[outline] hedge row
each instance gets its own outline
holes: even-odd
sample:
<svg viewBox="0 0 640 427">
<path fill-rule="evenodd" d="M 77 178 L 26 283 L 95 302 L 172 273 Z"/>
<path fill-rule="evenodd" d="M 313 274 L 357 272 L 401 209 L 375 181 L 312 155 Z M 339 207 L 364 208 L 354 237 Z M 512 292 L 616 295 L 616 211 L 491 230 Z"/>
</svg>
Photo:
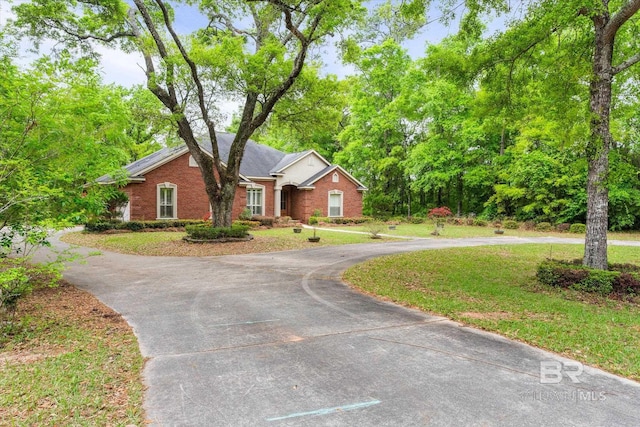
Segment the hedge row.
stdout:
<svg viewBox="0 0 640 427">
<path fill-rule="evenodd" d="M 244 225 L 234 225 L 231 227 L 212 227 L 206 224 L 200 224 L 196 225 L 187 225 L 185 228 L 189 238 L 197 240 L 212 240 L 226 238 L 242 238 L 247 236 L 248 234 L 249 227 Z"/>
<path fill-rule="evenodd" d="M 628 295 L 635 296 L 640 295 L 640 266 L 628 264 L 611 264 L 607 271 L 592 269 L 581 265 L 581 260 L 566 261 L 547 259 L 539 265 L 536 276 L 539 282 L 554 287 L 567 288 L 581 291 L 597 293 L 603 295 Z"/>
<path fill-rule="evenodd" d="M 160 221 L 101 221 L 89 222 L 85 224 L 85 230 L 89 232 L 103 232 L 111 230 L 123 230 L 138 231 L 146 229 L 157 229 L 178 228 L 182 228 L 188 225 L 199 225 L 206 224 L 201 220 L 164 220 Z"/>
<path fill-rule="evenodd" d="M 369 217 L 317 217 L 313 216 L 309 218 L 309 225 L 313 225 L 321 223 L 346 225 L 349 224 L 360 224 L 367 223 L 373 221 L 373 218 Z"/>
</svg>

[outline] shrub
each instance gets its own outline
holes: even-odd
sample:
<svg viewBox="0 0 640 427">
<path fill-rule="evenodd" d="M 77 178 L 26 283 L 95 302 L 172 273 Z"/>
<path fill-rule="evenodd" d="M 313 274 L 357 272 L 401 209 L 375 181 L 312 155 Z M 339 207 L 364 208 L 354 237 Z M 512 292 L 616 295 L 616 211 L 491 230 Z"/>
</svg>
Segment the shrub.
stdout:
<svg viewBox="0 0 640 427">
<path fill-rule="evenodd" d="M 528 231 L 531 231 L 535 229 L 536 227 L 536 225 L 534 221 L 525 221 L 523 224 L 524 229 Z"/>
<path fill-rule="evenodd" d="M 569 229 L 569 232 L 578 234 L 585 233 L 586 231 L 586 225 L 584 224 L 578 223 L 574 223 L 573 225 L 572 223 Z"/>
<path fill-rule="evenodd" d="M 621 272 L 620 275 L 615 278 L 612 284 L 613 286 L 613 292 L 620 295 L 629 295 L 636 296 L 640 295 L 640 274 L 637 273 Z"/>
<path fill-rule="evenodd" d="M 572 285 L 571 288 L 576 290 L 588 292 L 598 293 L 602 295 L 609 295 L 613 290 L 613 282 L 620 274 L 619 272 L 613 271 L 596 270 L 590 269 L 586 278 Z"/>
<path fill-rule="evenodd" d="M 274 221 L 275 223 L 275 219 L 274 217 L 264 216 L 260 216 L 256 215 L 251 218 L 252 221 L 258 221 L 262 226 L 269 227 L 273 227 Z"/>
<path fill-rule="evenodd" d="M 239 218 L 241 220 L 251 220 L 253 216 L 253 215 L 250 209 L 248 208 L 246 208 L 240 213 Z"/>
<path fill-rule="evenodd" d="M 556 225 L 556 230 L 559 232 L 565 232 L 569 231 L 570 227 L 571 224 L 567 223 L 561 223 Z"/>
<path fill-rule="evenodd" d="M 508 229 L 515 230 L 519 228 L 519 224 L 517 221 L 513 220 L 505 220 L 503 224 L 503 228 Z"/>
<path fill-rule="evenodd" d="M 22 297 L 30 293 L 34 288 L 48 286 L 53 287 L 57 285 L 61 275 L 55 264 L 45 265 L 34 265 L 28 264 L 24 259 L 4 258 L 0 260 L 0 314 L 3 312 L 12 314 L 15 310 L 18 300 Z"/>
<path fill-rule="evenodd" d="M 425 221 L 425 219 L 421 217 L 417 217 L 415 216 L 410 218 L 410 223 L 413 224 L 423 224 Z"/>
<path fill-rule="evenodd" d="M 260 227 L 261 223 L 259 221 L 255 221 L 249 220 L 251 221 L 243 220 L 237 220 L 233 222 L 234 227 L 235 226 L 246 226 L 250 229 L 254 229 Z"/>
<path fill-rule="evenodd" d="M 475 218 L 477 219 L 473 219 L 473 221 L 472 225 L 475 226 L 482 227 L 486 227 L 488 223 L 487 222 L 486 220 Z"/>
<path fill-rule="evenodd" d="M 592 269 L 581 265 L 581 260 L 567 261 L 552 260 L 548 259 L 542 262 L 538 267 L 536 275 L 539 282 L 550 286 L 568 288 L 580 291 L 608 295 L 614 293 L 620 295 L 637 295 L 640 291 L 640 267 L 626 264 L 612 264 L 609 271 Z"/>
<path fill-rule="evenodd" d="M 93 221 L 85 223 L 85 231 L 90 232 L 98 233 L 118 228 L 116 223 L 109 221 Z"/>
<path fill-rule="evenodd" d="M 535 225 L 535 230 L 538 231 L 551 231 L 552 229 L 552 225 L 548 222 L 541 222 Z"/>
<path fill-rule="evenodd" d="M 196 240 L 213 240 L 225 238 L 241 238 L 247 236 L 249 227 L 244 225 L 235 225 L 231 227 L 212 227 L 208 225 L 188 225 L 186 228 L 187 236 Z"/>
<path fill-rule="evenodd" d="M 123 222 L 121 227 L 117 227 L 133 231 L 138 231 L 142 230 L 146 228 L 145 224 L 141 221 L 131 221 L 127 222 Z"/>
<path fill-rule="evenodd" d="M 317 225 L 318 223 L 318 217 L 313 216 L 309 218 L 309 225 Z"/>
</svg>

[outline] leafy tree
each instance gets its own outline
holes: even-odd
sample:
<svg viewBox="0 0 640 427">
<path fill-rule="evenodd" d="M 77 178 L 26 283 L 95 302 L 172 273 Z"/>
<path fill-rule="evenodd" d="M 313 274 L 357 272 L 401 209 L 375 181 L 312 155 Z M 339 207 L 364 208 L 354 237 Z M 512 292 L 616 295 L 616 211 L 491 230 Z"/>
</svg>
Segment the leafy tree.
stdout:
<svg viewBox="0 0 640 427">
<path fill-rule="evenodd" d="M 101 210 L 104 202 L 102 191 L 92 192 L 81 198 L 83 186 L 106 172 L 115 170 L 128 160 L 125 148 L 128 142 L 124 132 L 126 125 L 126 109 L 122 101 L 122 91 L 116 87 L 102 85 L 94 70 L 94 61 L 71 62 L 67 57 L 56 63 L 43 59 L 32 68 L 23 72 L 7 56 L 0 60 L 0 70 L 4 77 L 0 83 L 0 193 L 0 224 L 9 226 L 47 224 L 82 221 L 87 211 Z"/>
<path fill-rule="evenodd" d="M 271 115 L 262 127 L 256 132 L 254 139 L 278 149 L 291 152 L 302 151 L 308 149 L 314 149 L 330 161 L 340 148 L 337 135 L 345 125 L 348 89 L 346 81 L 339 81 L 335 75 L 321 76 L 317 66 L 311 66 L 305 68 L 292 88 L 275 107 Z M 238 120 L 233 131 L 237 130 Z"/>
<path fill-rule="evenodd" d="M 403 80 L 411 61 L 405 51 L 394 40 L 388 39 L 381 44 L 374 46 L 363 51 L 356 64 L 361 74 L 351 80 L 352 90 L 349 123 L 338 137 L 344 147 L 336 156 L 337 161 L 350 169 L 369 189 L 365 203 L 367 208 L 375 215 L 394 215 L 402 212 L 402 207 L 408 200 L 408 185 L 403 164 L 413 144 L 411 123 L 404 119 L 399 103 L 399 98 L 402 92 Z"/>
<path fill-rule="evenodd" d="M 588 110 L 586 121 L 589 125 L 589 135 L 586 139 L 584 150 L 588 164 L 587 185 L 587 227 L 584 264 L 594 268 L 607 269 L 607 240 L 609 189 L 609 155 L 613 142 L 610 129 L 614 79 L 640 61 L 640 55 L 635 36 L 637 28 L 636 15 L 640 7 L 640 0 L 609 1 L 577 0 L 568 1 L 549 0 L 530 3 L 525 18 L 513 24 L 495 46 L 498 56 L 504 58 L 510 55 L 512 60 L 525 57 L 553 34 L 564 34 L 561 42 L 566 52 L 571 53 L 575 60 L 591 66 L 589 74 L 569 76 L 582 82 L 589 81 Z"/>
<path fill-rule="evenodd" d="M 276 105 L 292 87 L 301 74 L 310 49 L 347 24 L 360 9 L 359 2 L 354 0 L 255 0 L 193 1 L 133 0 L 133 6 L 124 1 L 98 0 L 81 0 L 70 2 L 59 0 L 38 0 L 19 5 L 15 9 L 19 17 L 17 25 L 36 38 L 46 37 L 62 42 L 68 47 L 91 48 L 91 43 L 103 43 L 111 46 L 138 50 L 144 57 L 148 88 L 172 114 L 176 122 L 179 135 L 200 167 L 208 197 L 213 209 L 212 221 L 214 226 L 230 226 L 233 201 L 239 177 L 239 168 L 247 141 L 266 120 Z M 216 131 L 220 125 L 218 114 L 219 101 L 230 98 L 242 99 L 243 105 L 238 129 L 227 159 L 222 159 L 217 146 Z M 182 12 L 196 13 L 197 8 L 207 25 L 188 35 L 179 35 L 175 27 L 176 16 Z M 211 142 L 213 157 L 208 156 L 197 142 L 202 133 Z"/>
</svg>

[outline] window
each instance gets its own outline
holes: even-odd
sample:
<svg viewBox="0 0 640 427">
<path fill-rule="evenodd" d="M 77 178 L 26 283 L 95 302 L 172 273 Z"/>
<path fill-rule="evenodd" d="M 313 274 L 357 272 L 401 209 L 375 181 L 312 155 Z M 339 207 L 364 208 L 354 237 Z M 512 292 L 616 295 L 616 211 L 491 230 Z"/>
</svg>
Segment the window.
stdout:
<svg viewBox="0 0 640 427">
<path fill-rule="evenodd" d="M 342 212 L 343 202 L 343 193 L 339 191 L 335 190 L 329 193 L 329 217 L 340 217 L 344 214 Z"/>
<path fill-rule="evenodd" d="M 252 215 L 263 215 L 263 210 L 262 208 L 263 200 L 262 196 L 263 192 L 262 188 L 247 188 L 247 207 L 252 213 Z"/>
<path fill-rule="evenodd" d="M 287 209 L 288 196 L 288 192 L 283 192 L 285 191 L 281 192 L 281 196 L 280 207 L 281 211 L 286 211 Z"/>
<path fill-rule="evenodd" d="M 339 182 L 339 176 L 337 172 L 334 172 L 333 176 L 332 177 L 332 182 L 335 183 Z"/>
<path fill-rule="evenodd" d="M 157 217 L 161 219 L 170 219 L 177 218 L 176 205 L 177 207 L 177 185 L 166 182 L 157 186 Z"/>
<path fill-rule="evenodd" d="M 188 161 L 189 167 L 198 167 L 198 165 L 196 161 L 192 155 L 190 155 Z"/>
</svg>

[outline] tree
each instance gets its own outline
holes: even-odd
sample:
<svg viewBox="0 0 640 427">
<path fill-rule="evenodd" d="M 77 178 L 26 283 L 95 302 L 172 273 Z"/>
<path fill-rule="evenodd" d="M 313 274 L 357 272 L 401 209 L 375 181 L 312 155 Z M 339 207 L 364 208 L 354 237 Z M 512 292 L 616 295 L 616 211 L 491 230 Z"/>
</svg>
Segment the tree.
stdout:
<svg viewBox="0 0 640 427">
<path fill-rule="evenodd" d="M 111 86 L 103 86 L 95 70 L 93 61 L 74 61 L 64 58 L 56 63 L 43 58 L 30 69 L 22 71 L 12 61 L 9 56 L 0 59 L 0 71 L 3 76 L 0 87 L 0 227 L 36 226 L 45 224 L 49 227 L 86 220 L 87 212 L 100 210 L 104 203 L 104 192 L 92 192 L 81 198 L 85 185 L 106 172 L 116 170 L 129 159 L 126 153 L 129 141 L 124 132 L 128 125 L 126 108 L 122 100 L 122 89 Z"/>
<path fill-rule="evenodd" d="M 71 2 L 59 0 L 39 0 L 19 5 L 15 9 L 19 17 L 17 25 L 36 38 L 48 37 L 72 47 L 91 50 L 91 43 L 101 43 L 124 49 L 136 49 L 143 55 L 148 88 L 172 114 L 177 124 L 178 134 L 199 166 L 209 200 L 213 210 L 212 221 L 214 226 L 231 226 L 233 202 L 239 177 L 239 169 L 248 139 L 265 122 L 275 106 L 292 87 L 300 75 L 311 48 L 348 23 L 361 10 L 357 0 L 255 0 L 193 1 L 133 0 L 133 6 L 124 1 L 100 0 L 79 0 Z M 216 131 L 219 127 L 217 112 L 220 101 L 228 98 L 243 99 L 239 126 L 227 159 L 222 159 L 217 146 Z M 196 12 L 195 5 L 207 24 L 189 35 L 178 35 L 175 25 L 177 15 L 188 10 L 192 14 Z M 206 154 L 199 143 L 199 137 L 202 133 L 211 144 L 213 157 Z"/>
<path fill-rule="evenodd" d="M 408 202 L 408 186 L 403 163 L 406 159 L 412 145 L 412 124 L 404 119 L 399 103 L 404 77 L 412 60 L 394 40 L 388 39 L 382 43 L 362 51 L 356 64 L 361 74 L 351 80 L 352 90 L 349 115 L 349 123 L 338 137 L 344 148 L 336 155 L 337 161 L 353 170 L 354 175 L 365 183 L 369 190 L 365 200 L 366 206 L 374 215 L 393 215 L 403 213 L 403 205 Z"/>
<path fill-rule="evenodd" d="M 516 61 L 528 59 L 531 52 L 539 48 L 553 35 L 557 35 L 557 42 L 568 54 L 570 61 L 589 63 L 591 69 L 588 74 L 576 75 L 561 73 L 566 78 L 582 84 L 588 81 L 588 115 L 585 119 L 590 128 L 583 147 L 588 166 L 586 190 L 587 196 L 586 224 L 587 230 L 583 263 L 591 268 L 607 269 L 607 242 L 609 191 L 609 155 L 613 142 L 610 129 L 613 85 L 615 78 L 640 61 L 640 50 L 636 43 L 637 24 L 633 19 L 640 8 L 640 0 L 574 0 L 570 1 L 546 0 L 538 2 L 530 2 L 524 19 L 513 23 L 507 31 L 493 43 L 489 62 L 495 63 L 506 62 L 514 65 Z M 559 62 L 552 65 L 557 74 Z"/>
<path fill-rule="evenodd" d="M 274 109 L 271 115 L 259 131 L 255 134 L 254 139 L 278 149 L 291 152 L 302 151 L 308 149 L 314 149 L 329 161 L 333 161 L 333 155 L 341 148 L 336 136 L 345 126 L 348 95 L 348 86 L 345 80 L 340 80 L 334 75 L 321 76 L 319 69 L 315 64 L 306 68 L 289 92 L 282 99 Z M 238 121 L 233 131 L 237 129 Z"/>
</svg>

